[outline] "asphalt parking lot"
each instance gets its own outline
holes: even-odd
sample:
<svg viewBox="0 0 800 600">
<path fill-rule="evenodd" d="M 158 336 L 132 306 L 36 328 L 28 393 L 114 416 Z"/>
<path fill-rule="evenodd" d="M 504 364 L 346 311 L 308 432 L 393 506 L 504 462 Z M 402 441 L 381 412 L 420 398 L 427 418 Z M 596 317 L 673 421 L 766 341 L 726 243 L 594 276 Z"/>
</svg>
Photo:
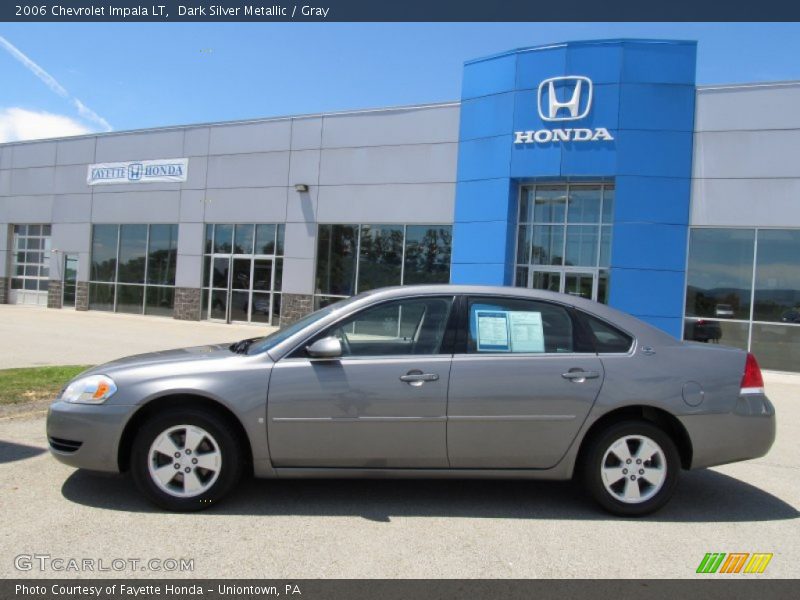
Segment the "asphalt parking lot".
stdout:
<svg viewBox="0 0 800 600">
<path fill-rule="evenodd" d="M 140 497 L 127 477 L 94 475 L 65 467 L 47 455 L 42 414 L 0 418 L 0 495 L 5 519 L 0 534 L 0 577 L 119 576 L 158 577 L 165 573 L 130 569 L 102 572 L 17 571 L 14 557 L 42 553 L 53 558 L 102 559 L 107 569 L 113 559 L 194 559 L 194 571 L 168 573 L 176 577 L 389 578 L 570 577 L 696 578 L 695 569 L 706 552 L 771 552 L 775 555 L 762 577 L 797 577 L 800 560 L 800 475 L 796 442 L 800 433 L 800 376 L 767 374 L 767 389 L 778 410 L 778 438 L 771 452 L 763 459 L 685 474 L 675 497 L 663 511 L 639 520 L 618 519 L 602 513 L 571 483 L 500 481 L 248 481 L 226 502 L 200 514 L 173 514 L 156 511 Z"/>
</svg>

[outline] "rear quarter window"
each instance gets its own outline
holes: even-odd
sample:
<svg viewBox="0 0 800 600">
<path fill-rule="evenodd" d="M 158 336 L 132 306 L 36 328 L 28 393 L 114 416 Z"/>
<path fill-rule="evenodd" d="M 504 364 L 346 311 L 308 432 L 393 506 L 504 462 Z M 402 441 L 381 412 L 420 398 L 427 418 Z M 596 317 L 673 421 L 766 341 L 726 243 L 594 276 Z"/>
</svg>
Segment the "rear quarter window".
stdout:
<svg viewBox="0 0 800 600">
<path fill-rule="evenodd" d="M 626 353 L 630 351 L 633 343 L 633 338 L 615 327 L 602 320 L 582 312 L 582 315 L 587 325 L 595 346 L 597 353 Z"/>
</svg>

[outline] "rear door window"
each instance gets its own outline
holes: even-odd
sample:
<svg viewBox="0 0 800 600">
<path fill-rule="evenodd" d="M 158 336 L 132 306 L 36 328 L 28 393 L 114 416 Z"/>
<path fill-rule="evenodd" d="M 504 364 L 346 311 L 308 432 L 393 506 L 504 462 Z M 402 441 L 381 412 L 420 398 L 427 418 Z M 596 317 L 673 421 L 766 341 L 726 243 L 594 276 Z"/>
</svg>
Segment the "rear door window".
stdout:
<svg viewBox="0 0 800 600">
<path fill-rule="evenodd" d="M 564 307 L 544 302 L 512 298 L 487 298 L 473 297 L 468 299 L 468 322 L 467 353 L 570 353 L 575 352 L 575 340 L 573 323 L 569 313 Z"/>
</svg>

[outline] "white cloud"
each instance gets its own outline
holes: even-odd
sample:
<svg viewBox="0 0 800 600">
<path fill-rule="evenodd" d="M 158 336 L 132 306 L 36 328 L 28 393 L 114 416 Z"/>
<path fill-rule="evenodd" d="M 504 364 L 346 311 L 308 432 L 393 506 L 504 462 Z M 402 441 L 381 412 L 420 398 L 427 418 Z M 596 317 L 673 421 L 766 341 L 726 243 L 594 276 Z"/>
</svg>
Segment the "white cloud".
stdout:
<svg viewBox="0 0 800 600">
<path fill-rule="evenodd" d="M 57 80 L 26 55 L 2 36 L 0 36 L 0 47 L 3 48 L 45 84 L 52 91 L 59 96 L 70 101 L 77 111 L 80 116 L 93 122 L 99 125 L 106 131 L 111 131 L 112 127 L 105 119 L 86 106 L 83 102 L 69 93 Z"/>
<path fill-rule="evenodd" d="M 70 136 L 91 133 L 90 129 L 78 121 L 63 115 L 28 110 L 16 107 L 0 109 L 0 143 L 15 141 Z"/>
</svg>

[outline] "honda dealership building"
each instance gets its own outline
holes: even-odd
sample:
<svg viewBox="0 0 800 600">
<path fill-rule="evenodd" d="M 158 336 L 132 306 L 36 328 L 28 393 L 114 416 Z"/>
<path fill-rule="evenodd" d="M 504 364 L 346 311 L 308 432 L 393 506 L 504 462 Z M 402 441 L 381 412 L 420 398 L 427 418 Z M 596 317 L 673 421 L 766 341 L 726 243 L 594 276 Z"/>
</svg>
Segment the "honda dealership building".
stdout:
<svg viewBox="0 0 800 600">
<path fill-rule="evenodd" d="M 337 299 L 380 286 L 448 281 L 538 288 L 585 296 L 628 312 L 678 337 L 751 349 L 766 368 L 800 371 L 800 82 L 784 82 L 699 86 L 695 85 L 696 43 L 659 40 L 607 40 L 566 43 L 515 50 L 465 63 L 461 100 L 442 104 L 163 128 L 0 145 L 0 302 L 46 305 L 52 309 L 101 310 L 185 319 L 284 324 Z"/>
</svg>

